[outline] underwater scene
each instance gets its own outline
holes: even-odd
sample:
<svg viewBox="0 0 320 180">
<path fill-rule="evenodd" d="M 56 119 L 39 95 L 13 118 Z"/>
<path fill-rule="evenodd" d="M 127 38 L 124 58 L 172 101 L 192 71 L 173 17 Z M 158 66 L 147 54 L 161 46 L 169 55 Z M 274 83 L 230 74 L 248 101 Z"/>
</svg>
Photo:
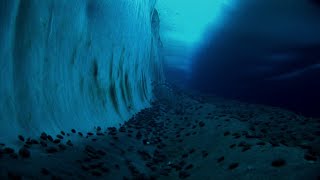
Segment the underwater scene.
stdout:
<svg viewBox="0 0 320 180">
<path fill-rule="evenodd" d="M 47 179 L 54 180 L 85 180 L 89 179 L 128 180 L 320 180 L 320 0 L 0 0 L 0 179 L 19 180 Z"/>
</svg>

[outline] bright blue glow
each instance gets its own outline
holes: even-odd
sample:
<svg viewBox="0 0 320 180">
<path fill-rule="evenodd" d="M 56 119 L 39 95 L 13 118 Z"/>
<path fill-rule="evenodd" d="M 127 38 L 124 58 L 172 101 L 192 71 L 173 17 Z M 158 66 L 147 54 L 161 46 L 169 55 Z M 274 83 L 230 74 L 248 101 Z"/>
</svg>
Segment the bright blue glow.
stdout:
<svg viewBox="0 0 320 180">
<path fill-rule="evenodd" d="M 160 18 L 160 34 L 164 49 L 164 54 L 167 64 L 184 69 L 189 69 L 191 58 L 194 51 L 198 47 L 202 40 L 205 40 L 205 33 L 208 29 L 218 25 L 221 21 L 223 12 L 226 8 L 230 6 L 232 0 L 158 0 L 157 7 Z"/>
</svg>

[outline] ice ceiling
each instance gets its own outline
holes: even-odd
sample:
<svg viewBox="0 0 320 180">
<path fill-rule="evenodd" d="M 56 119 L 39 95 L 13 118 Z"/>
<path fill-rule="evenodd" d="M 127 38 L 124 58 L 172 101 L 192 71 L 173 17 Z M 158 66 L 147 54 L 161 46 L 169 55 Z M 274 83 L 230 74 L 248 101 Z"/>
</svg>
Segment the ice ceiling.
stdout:
<svg viewBox="0 0 320 180">
<path fill-rule="evenodd" d="M 222 9 L 229 7 L 232 0 L 159 0 L 156 5 L 159 12 L 160 20 L 160 35 L 163 43 L 165 59 L 170 67 L 170 65 L 187 70 L 191 60 L 190 59 L 194 50 L 204 37 L 204 35 L 208 27 L 219 23 L 222 17 L 221 14 Z"/>
</svg>

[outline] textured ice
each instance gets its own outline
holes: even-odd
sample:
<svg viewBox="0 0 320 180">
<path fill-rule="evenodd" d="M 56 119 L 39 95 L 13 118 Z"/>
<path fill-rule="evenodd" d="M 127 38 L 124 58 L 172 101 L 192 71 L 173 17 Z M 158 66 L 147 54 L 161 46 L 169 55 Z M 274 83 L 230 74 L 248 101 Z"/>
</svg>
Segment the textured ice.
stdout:
<svg viewBox="0 0 320 180">
<path fill-rule="evenodd" d="M 44 1 L 32 0 L 28 1 L 8 0 L 1 0 L 0 5 L 1 21 L 0 32 L 0 122 L 0 140 L 4 142 L 16 137 L 18 133 L 29 136 L 37 135 L 43 131 L 54 134 L 63 130 L 74 128 L 84 131 L 93 129 L 95 125 L 106 126 L 115 126 L 127 119 L 134 113 L 147 106 L 152 98 L 151 87 L 151 82 L 161 76 L 158 66 L 161 65 L 158 53 L 158 35 L 153 34 L 159 30 L 152 30 L 152 21 L 154 13 L 155 0 L 132 1 L 120 0 L 102 1 L 98 0 L 82 1 L 75 0 L 53 1 Z"/>
</svg>

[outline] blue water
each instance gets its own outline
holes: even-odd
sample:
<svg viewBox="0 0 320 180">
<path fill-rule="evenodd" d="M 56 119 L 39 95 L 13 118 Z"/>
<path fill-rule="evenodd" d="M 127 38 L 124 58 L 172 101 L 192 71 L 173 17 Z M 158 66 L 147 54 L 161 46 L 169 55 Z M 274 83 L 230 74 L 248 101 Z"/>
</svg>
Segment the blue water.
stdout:
<svg viewBox="0 0 320 180">
<path fill-rule="evenodd" d="M 264 179 L 269 180 L 320 180 L 320 0 L 112 0 L 0 0 L 0 179 L 50 179 L 54 180 L 65 179 L 155 180 L 159 179 L 222 180 Z"/>
<path fill-rule="evenodd" d="M 319 1 L 275 1 L 260 2 L 256 1 L 248 3 L 241 1 L 225 18 L 223 22 L 217 26 L 209 28 L 198 51 L 194 55 L 191 73 L 187 74 L 189 80 L 185 79 L 191 88 L 201 92 L 208 93 L 227 98 L 241 100 L 247 102 L 276 106 L 292 110 L 303 115 L 320 117 L 320 35 L 320 13 Z"/>
</svg>

